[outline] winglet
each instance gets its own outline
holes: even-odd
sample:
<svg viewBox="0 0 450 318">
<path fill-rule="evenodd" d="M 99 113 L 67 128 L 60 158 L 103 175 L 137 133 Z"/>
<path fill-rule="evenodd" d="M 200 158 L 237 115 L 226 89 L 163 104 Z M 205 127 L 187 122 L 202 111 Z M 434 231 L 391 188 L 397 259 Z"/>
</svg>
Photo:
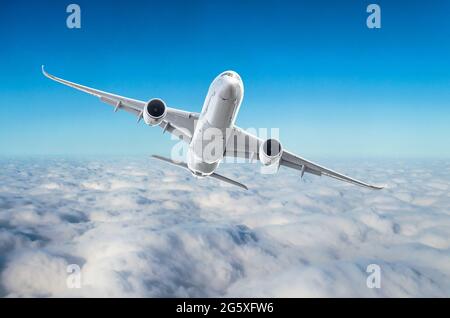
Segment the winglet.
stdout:
<svg viewBox="0 0 450 318">
<path fill-rule="evenodd" d="M 47 77 L 50 78 L 50 74 L 45 71 L 45 65 L 41 65 L 42 74 Z"/>
</svg>

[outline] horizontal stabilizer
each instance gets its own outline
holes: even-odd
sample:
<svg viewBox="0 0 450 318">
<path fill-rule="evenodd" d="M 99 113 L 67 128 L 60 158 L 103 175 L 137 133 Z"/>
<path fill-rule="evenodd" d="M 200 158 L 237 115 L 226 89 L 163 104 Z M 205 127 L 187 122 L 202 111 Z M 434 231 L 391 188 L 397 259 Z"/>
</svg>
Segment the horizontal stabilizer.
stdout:
<svg viewBox="0 0 450 318">
<path fill-rule="evenodd" d="M 231 179 L 216 173 L 212 173 L 209 177 L 211 177 L 224 182 L 240 187 L 246 190 L 248 190 L 247 186 L 246 186 L 243 184 Z"/>
<path fill-rule="evenodd" d="M 171 164 L 184 168 L 188 170 L 189 170 L 186 163 L 182 162 L 177 162 L 173 160 L 162 156 L 156 155 L 152 155 L 153 158 L 170 163 Z"/>
<path fill-rule="evenodd" d="M 243 184 L 231 179 L 221 175 L 214 172 L 211 175 L 207 176 L 230 184 L 236 186 L 240 187 L 246 190 L 248 190 L 247 186 Z M 157 155 L 152 155 L 153 158 L 170 163 L 171 164 L 175 165 L 188 170 L 190 171 L 186 163 L 182 162 L 177 162 L 171 159 Z"/>
</svg>

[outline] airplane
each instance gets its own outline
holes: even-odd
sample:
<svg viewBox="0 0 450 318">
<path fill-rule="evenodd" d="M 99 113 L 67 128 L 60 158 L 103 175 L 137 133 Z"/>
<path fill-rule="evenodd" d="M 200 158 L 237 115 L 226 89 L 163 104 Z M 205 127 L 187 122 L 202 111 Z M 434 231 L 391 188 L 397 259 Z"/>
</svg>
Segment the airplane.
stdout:
<svg viewBox="0 0 450 318">
<path fill-rule="evenodd" d="M 102 101 L 114 107 L 114 112 L 124 110 L 136 116 L 139 123 L 142 119 L 148 126 L 159 126 L 163 129 L 163 133 L 167 131 L 188 144 L 186 162 L 180 162 L 154 154 L 152 157 L 188 170 L 196 177 L 210 177 L 248 190 L 246 185 L 226 177 L 215 172 L 221 161 L 227 157 L 259 160 L 263 166 L 272 167 L 277 171 L 281 165 L 299 171 L 301 179 L 306 173 L 318 176 L 323 175 L 370 189 L 380 190 L 384 187 L 369 184 L 352 178 L 329 169 L 294 154 L 284 149 L 279 140 L 272 138 L 263 140 L 236 126 L 235 121 L 243 99 L 244 91 L 243 81 L 237 73 L 231 70 L 223 72 L 214 79 L 210 86 L 200 113 L 184 111 L 176 108 L 168 107 L 162 99 L 156 98 L 151 99 L 147 102 L 125 97 L 95 89 L 59 78 L 46 72 L 42 64 L 42 72 L 47 78 L 97 97 Z M 216 147 L 217 151 L 212 151 L 206 156 L 204 151 L 213 140 L 221 147 Z M 220 133 L 220 138 L 204 138 L 205 134 L 209 129 Z"/>
</svg>

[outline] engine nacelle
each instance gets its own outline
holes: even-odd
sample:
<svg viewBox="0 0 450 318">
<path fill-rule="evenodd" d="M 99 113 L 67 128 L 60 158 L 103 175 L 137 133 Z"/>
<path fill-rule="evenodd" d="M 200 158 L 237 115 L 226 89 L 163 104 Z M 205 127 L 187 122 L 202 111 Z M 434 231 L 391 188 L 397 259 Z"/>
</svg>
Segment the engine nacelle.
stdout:
<svg viewBox="0 0 450 318">
<path fill-rule="evenodd" d="M 167 107 L 164 101 L 160 99 L 156 98 L 149 101 L 144 108 L 143 112 L 143 116 L 144 122 L 148 125 L 154 126 L 158 125 L 162 122 L 165 117 L 167 113 Z"/>
<path fill-rule="evenodd" d="M 278 140 L 274 139 L 267 139 L 261 144 L 259 154 L 259 158 L 262 164 L 266 166 L 270 166 L 274 165 L 278 166 L 282 155 L 283 149 L 280 142 Z"/>
</svg>

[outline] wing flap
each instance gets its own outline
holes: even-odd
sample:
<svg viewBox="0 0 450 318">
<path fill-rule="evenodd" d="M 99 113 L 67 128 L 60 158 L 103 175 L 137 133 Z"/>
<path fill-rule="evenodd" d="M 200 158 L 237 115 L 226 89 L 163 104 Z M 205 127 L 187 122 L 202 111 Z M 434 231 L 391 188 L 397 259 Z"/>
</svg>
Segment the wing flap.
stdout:
<svg viewBox="0 0 450 318">
<path fill-rule="evenodd" d="M 308 173 L 313 174 L 317 176 L 321 176 L 322 174 L 319 170 L 315 170 L 310 168 L 306 166 L 296 164 L 283 159 L 282 158 L 280 164 L 285 166 L 296 170 L 303 171 L 306 173 Z"/>
</svg>

